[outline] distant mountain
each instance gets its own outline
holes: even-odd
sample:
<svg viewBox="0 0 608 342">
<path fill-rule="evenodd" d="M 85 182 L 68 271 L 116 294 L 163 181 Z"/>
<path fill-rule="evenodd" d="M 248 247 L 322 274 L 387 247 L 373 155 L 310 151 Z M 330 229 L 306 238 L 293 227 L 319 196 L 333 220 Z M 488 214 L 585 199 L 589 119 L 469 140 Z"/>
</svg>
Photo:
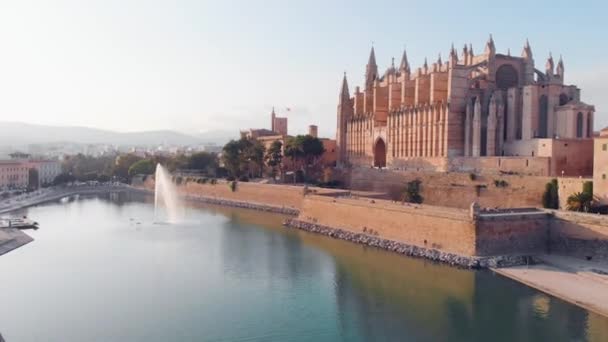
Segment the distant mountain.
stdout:
<svg viewBox="0 0 608 342">
<path fill-rule="evenodd" d="M 127 132 L 123 133 L 86 127 L 70 126 L 50 126 L 30 124 L 15 122 L 0 122 L 0 146 L 12 146 L 64 142 L 84 144 L 111 144 L 121 146 L 151 146 L 160 144 L 186 146 L 207 143 L 223 144 L 231 138 L 227 132 L 210 132 L 195 136 L 168 130 L 133 132 Z"/>
</svg>

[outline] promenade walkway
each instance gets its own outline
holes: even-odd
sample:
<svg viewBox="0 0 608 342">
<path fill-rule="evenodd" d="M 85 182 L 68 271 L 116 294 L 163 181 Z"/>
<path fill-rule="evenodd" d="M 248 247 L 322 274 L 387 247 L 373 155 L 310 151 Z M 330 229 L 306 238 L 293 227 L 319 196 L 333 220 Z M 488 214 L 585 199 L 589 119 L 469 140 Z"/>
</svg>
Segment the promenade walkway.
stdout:
<svg viewBox="0 0 608 342">
<path fill-rule="evenodd" d="M 554 255 L 542 255 L 537 258 L 542 262 L 540 264 L 493 269 L 497 273 L 523 283 L 529 286 L 602 315 L 608 316 L 608 264 L 592 261 L 588 261 L 571 257 Z"/>
</svg>

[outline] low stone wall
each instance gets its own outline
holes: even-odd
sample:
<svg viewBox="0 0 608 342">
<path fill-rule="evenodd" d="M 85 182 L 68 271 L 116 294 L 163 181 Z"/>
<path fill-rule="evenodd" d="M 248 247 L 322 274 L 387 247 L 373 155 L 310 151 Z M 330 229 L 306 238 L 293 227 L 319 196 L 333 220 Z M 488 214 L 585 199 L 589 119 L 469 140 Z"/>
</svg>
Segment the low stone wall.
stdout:
<svg viewBox="0 0 608 342">
<path fill-rule="evenodd" d="M 551 221 L 551 227 L 549 235 L 549 249 L 551 253 L 567 255 L 582 258 L 592 258 L 592 260 L 597 260 L 608 261 L 608 216 L 602 216 L 594 214 L 589 214 L 559 211 L 555 211 L 553 219 Z"/>
<path fill-rule="evenodd" d="M 207 183 L 203 184 L 192 181 L 185 181 L 177 187 L 181 195 L 197 197 L 199 199 L 222 201 L 227 201 L 233 203 L 245 203 L 258 206 L 279 208 L 283 211 L 283 208 L 296 211 L 301 208 L 305 190 L 303 186 L 297 186 L 270 184 L 264 184 L 245 182 L 237 182 L 235 191 L 231 190 L 230 183 L 219 179 L 216 184 Z M 143 187 L 151 191 L 155 190 L 153 177 L 149 177 L 144 183 Z M 309 188 L 307 191 L 323 193 L 327 191 L 332 191 L 331 189 Z"/>
</svg>

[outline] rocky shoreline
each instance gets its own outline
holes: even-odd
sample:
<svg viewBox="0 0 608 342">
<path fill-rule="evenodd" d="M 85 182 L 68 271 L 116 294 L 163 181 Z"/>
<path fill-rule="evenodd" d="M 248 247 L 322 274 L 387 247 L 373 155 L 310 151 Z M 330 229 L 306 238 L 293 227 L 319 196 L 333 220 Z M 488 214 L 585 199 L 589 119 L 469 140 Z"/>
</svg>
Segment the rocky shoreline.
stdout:
<svg viewBox="0 0 608 342">
<path fill-rule="evenodd" d="M 445 263 L 454 266 L 476 269 L 498 268 L 530 264 L 533 262 L 532 257 L 523 255 L 511 255 L 484 257 L 464 256 L 432 249 L 425 248 L 371 236 L 366 234 L 358 233 L 354 233 L 347 230 L 325 226 L 294 219 L 287 219 L 284 223 L 285 226 L 299 229 L 327 236 L 382 249 L 408 256 L 425 258 L 433 261 Z"/>
</svg>

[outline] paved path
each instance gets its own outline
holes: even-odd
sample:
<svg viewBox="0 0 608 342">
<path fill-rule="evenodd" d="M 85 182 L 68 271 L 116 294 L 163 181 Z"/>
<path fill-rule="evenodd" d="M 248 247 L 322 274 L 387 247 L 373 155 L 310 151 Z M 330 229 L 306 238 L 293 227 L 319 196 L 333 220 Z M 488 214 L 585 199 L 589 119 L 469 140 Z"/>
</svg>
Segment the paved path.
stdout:
<svg viewBox="0 0 608 342">
<path fill-rule="evenodd" d="M 538 258 L 543 262 L 541 264 L 494 269 L 495 272 L 518 281 L 566 301 L 608 317 L 608 264 L 555 255 L 543 255 Z"/>
</svg>

